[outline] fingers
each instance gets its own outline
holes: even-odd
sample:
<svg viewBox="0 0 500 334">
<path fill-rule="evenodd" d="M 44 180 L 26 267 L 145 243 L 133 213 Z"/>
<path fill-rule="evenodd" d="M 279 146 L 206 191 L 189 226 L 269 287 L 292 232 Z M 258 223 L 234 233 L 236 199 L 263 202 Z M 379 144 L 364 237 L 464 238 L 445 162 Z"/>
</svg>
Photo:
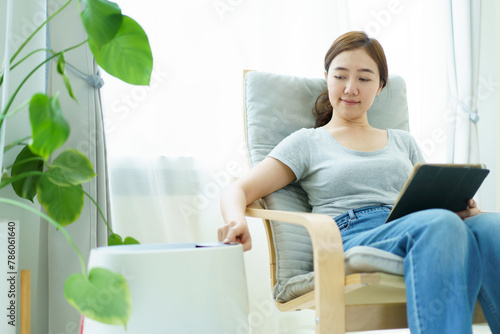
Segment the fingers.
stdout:
<svg viewBox="0 0 500 334">
<path fill-rule="evenodd" d="M 242 223 L 233 221 L 227 224 L 226 224 L 218 230 L 218 237 L 219 241 L 227 243 L 236 241 L 236 237 L 240 235 L 242 232 Z"/>
<path fill-rule="evenodd" d="M 468 202 L 468 208 L 462 211 L 456 212 L 457 215 L 464 220 L 470 217 L 477 215 L 481 213 L 481 210 L 477 207 L 477 203 L 474 199 L 470 199 Z"/>
<path fill-rule="evenodd" d="M 228 225 L 224 225 L 224 226 L 218 229 L 218 241 L 221 242 L 225 239 L 225 237 L 227 234 Z"/>
<path fill-rule="evenodd" d="M 462 219 L 464 219 L 470 216 L 469 210 L 467 209 L 462 211 L 456 212 L 456 214 Z"/>
<path fill-rule="evenodd" d="M 237 243 L 241 243 L 244 251 L 251 250 L 251 239 L 249 231 L 246 222 L 231 222 L 218 229 L 218 240 L 225 243 L 230 243 L 232 242 Z"/>
</svg>

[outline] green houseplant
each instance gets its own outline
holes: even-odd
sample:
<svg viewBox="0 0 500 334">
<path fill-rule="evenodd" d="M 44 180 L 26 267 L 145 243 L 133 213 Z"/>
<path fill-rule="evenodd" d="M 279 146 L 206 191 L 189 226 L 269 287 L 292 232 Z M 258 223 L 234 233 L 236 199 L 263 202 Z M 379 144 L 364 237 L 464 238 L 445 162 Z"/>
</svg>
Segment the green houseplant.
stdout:
<svg viewBox="0 0 500 334">
<path fill-rule="evenodd" d="M 65 297 L 82 315 L 107 324 L 126 325 L 131 313 L 131 300 L 127 284 L 123 276 L 102 268 L 94 268 L 88 273 L 81 253 L 64 227 L 76 221 L 80 215 L 86 197 L 97 205 L 90 195 L 84 192 L 82 184 L 91 181 L 96 175 L 91 163 L 83 153 L 73 148 L 66 149 L 54 157 L 54 152 L 63 145 L 69 136 L 70 129 L 61 109 L 58 93 L 51 96 L 38 93 L 33 95 L 29 102 L 29 116 L 32 133 L 30 137 L 17 140 L 4 147 L 4 152 L 14 147 L 23 146 L 12 166 L 2 166 L 2 178 L 0 189 L 11 184 L 16 193 L 23 201 L 0 197 L 0 202 L 20 207 L 37 214 L 56 227 L 67 239 L 76 252 L 80 260 L 82 272 L 67 278 L 64 289 Z M 81 21 L 89 39 L 64 50 L 54 50 L 40 49 L 30 52 L 23 59 L 18 59 L 21 52 L 37 33 L 74 0 L 68 0 L 62 7 L 49 17 L 30 35 L 9 60 L 9 69 L 13 74 L 17 67 L 38 52 L 46 52 L 48 55 L 45 60 L 35 66 L 8 98 L 5 106 L 0 112 L 0 127 L 6 118 L 22 110 L 25 105 L 13 106 L 14 99 L 31 76 L 46 64 L 53 61 L 64 82 L 68 94 L 76 101 L 71 85 L 66 73 L 65 53 L 87 44 L 100 67 L 110 74 L 128 83 L 136 85 L 149 85 L 153 62 L 152 55 L 147 35 L 139 24 L 130 17 L 123 15 L 119 6 L 107 0 L 75 0 L 81 14 Z M 139 243 L 129 236 L 124 240 L 113 232 L 106 222 L 111 233 L 108 245 Z M 88 301 L 105 292 L 109 301 L 104 309 Z M 23 203 L 24 200 L 34 201 L 35 197 L 48 214 L 46 214 Z M 0 74 L 0 86 L 4 84 L 5 72 Z"/>
</svg>

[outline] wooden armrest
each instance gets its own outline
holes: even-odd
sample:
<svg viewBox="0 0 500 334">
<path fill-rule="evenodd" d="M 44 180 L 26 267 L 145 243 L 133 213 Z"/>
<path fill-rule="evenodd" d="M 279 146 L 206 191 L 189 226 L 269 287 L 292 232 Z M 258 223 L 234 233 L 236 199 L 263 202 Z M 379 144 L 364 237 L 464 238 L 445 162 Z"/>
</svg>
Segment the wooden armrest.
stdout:
<svg viewBox="0 0 500 334">
<path fill-rule="evenodd" d="M 245 215 L 251 217 L 271 220 L 300 225 L 305 227 L 308 232 L 311 239 L 313 254 L 313 260 L 315 275 L 314 281 L 315 287 L 315 305 L 317 326 L 320 326 L 321 332 L 330 333 L 330 332 L 339 333 L 343 332 L 342 323 L 328 320 L 333 318 L 334 313 L 343 320 L 345 314 L 344 299 L 345 298 L 344 289 L 345 280 L 344 273 L 344 259 L 342 239 L 338 227 L 334 221 L 329 215 L 320 214 L 272 210 L 263 209 L 259 204 L 255 202 L 248 206 Z M 322 323 L 318 323 L 320 318 Z"/>
<path fill-rule="evenodd" d="M 304 226 L 310 234 L 315 229 L 321 229 L 323 228 L 327 230 L 332 229 L 332 235 L 329 241 L 342 243 L 342 241 L 338 227 L 333 219 L 329 216 L 325 214 L 321 214 L 305 212 L 273 210 L 268 210 L 262 207 L 261 203 L 259 201 L 255 201 L 247 207 L 245 214 L 247 217 L 251 217 L 271 220 L 289 223 Z M 313 237 L 311 234 L 311 240 Z"/>
</svg>

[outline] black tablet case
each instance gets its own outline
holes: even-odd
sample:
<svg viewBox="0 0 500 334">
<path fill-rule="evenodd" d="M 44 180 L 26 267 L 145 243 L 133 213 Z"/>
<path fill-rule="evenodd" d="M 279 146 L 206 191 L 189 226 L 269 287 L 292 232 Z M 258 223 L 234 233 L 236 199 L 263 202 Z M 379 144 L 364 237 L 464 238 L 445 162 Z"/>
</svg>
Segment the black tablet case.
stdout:
<svg viewBox="0 0 500 334">
<path fill-rule="evenodd" d="M 449 164 L 445 165 L 419 164 L 414 167 L 413 173 L 410 176 L 392 210 L 386 221 L 386 223 L 410 213 L 422 210 L 434 208 L 441 208 L 450 210 L 456 212 L 467 209 L 467 201 L 473 197 L 490 171 L 482 165 L 457 165 Z"/>
</svg>

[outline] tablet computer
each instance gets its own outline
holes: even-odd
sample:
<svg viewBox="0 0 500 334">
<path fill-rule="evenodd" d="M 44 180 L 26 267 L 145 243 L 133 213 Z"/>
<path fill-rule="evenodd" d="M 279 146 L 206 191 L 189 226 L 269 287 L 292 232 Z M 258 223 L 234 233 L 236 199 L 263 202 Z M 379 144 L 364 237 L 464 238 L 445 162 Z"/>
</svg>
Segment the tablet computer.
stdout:
<svg viewBox="0 0 500 334">
<path fill-rule="evenodd" d="M 410 213 L 426 209 L 437 208 L 447 209 L 451 211 L 456 212 L 467 209 L 468 204 L 468 200 L 474 196 L 489 172 L 484 165 L 478 164 L 417 164 L 410 175 L 386 221 L 386 223 Z"/>
</svg>

